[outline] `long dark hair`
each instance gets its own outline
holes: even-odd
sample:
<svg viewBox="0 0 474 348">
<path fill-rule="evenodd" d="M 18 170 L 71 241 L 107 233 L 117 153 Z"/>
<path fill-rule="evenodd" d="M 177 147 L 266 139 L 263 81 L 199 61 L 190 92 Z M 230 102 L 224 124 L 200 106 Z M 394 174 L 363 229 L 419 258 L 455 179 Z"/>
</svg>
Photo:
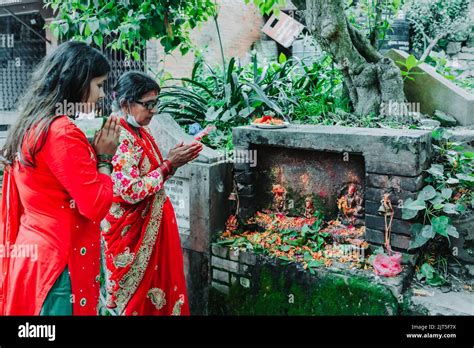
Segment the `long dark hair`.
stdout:
<svg viewBox="0 0 474 348">
<path fill-rule="evenodd" d="M 145 73 L 138 71 L 128 71 L 120 77 L 113 89 L 114 97 L 114 102 L 112 106 L 114 111 L 118 111 L 125 103 L 131 103 L 138 100 L 147 93 L 153 91 L 160 92 L 160 87 L 156 81 Z"/>
<path fill-rule="evenodd" d="M 71 41 L 59 45 L 57 49 L 43 59 L 32 75 L 30 85 L 22 99 L 22 106 L 19 118 L 10 130 L 5 144 L 1 151 L 6 164 L 13 162 L 17 153 L 21 154 L 23 142 L 34 132 L 35 138 L 34 145 L 28 148 L 29 158 L 20 157 L 20 162 L 24 165 L 35 166 L 35 155 L 44 145 L 50 126 L 54 119 L 58 117 L 58 105 L 72 105 L 84 102 L 89 98 L 90 81 L 94 78 L 106 75 L 111 69 L 109 62 L 101 52 L 84 43 Z"/>
</svg>

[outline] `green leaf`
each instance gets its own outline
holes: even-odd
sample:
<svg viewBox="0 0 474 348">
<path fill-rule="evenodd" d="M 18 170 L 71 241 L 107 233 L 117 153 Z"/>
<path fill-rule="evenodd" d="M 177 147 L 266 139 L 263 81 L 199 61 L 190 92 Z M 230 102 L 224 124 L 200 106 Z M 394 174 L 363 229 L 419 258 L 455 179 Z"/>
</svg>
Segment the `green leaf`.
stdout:
<svg viewBox="0 0 474 348">
<path fill-rule="evenodd" d="M 432 266 L 427 263 L 425 263 L 421 266 L 420 271 L 426 278 L 426 279 L 430 279 L 433 278 L 434 274 L 435 274 L 435 270 Z"/>
<path fill-rule="evenodd" d="M 136 51 L 132 51 L 131 54 L 135 61 L 140 61 L 141 59 L 140 54 Z"/>
<path fill-rule="evenodd" d="M 225 122 L 229 121 L 232 117 L 231 110 L 229 109 L 225 111 L 222 116 L 220 120 L 223 122 Z"/>
<path fill-rule="evenodd" d="M 443 190 L 442 188 L 441 196 L 446 199 L 450 199 L 452 195 L 453 190 L 448 188 L 444 188 Z"/>
<path fill-rule="evenodd" d="M 101 47 L 103 43 L 103 37 L 101 33 L 96 33 L 94 36 L 94 41 L 97 46 Z"/>
<path fill-rule="evenodd" d="M 243 118 L 248 118 L 255 110 L 255 108 L 249 106 L 239 111 L 239 116 Z"/>
<path fill-rule="evenodd" d="M 465 152 L 463 153 L 464 157 L 471 159 L 474 158 L 474 152 Z"/>
<path fill-rule="evenodd" d="M 84 35 L 87 37 L 91 35 L 91 29 L 89 25 L 89 23 L 87 23 L 85 24 Z"/>
<path fill-rule="evenodd" d="M 220 107 L 217 111 L 214 106 L 211 106 L 207 111 L 205 115 L 205 120 L 208 122 L 214 122 L 217 118 L 222 110 Z"/>
<path fill-rule="evenodd" d="M 447 228 L 447 234 L 455 238 L 459 238 L 459 234 L 455 226 L 451 225 L 448 225 Z"/>
<path fill-rule="evenodd" d="M 418 61 L 414 55 L 410 55 L 406 58 L 405 65 L 408 71 L 415 67 L 419 64 Z"/>
<path fill-rule="evenodd" d="M 458 174 L 456 174 L 456 177 L 463 181 L 470 182 L 470 183 L 474 183 L 474 175 Z"/>
<path fill-rule="evenodd" d="M 427 186 L 426 185 L 418 195 L 418 200 L 420 200 L 424 201 L 429 200 L 435 197 L 436 195 L 436 190 L 430 185 Z"/>
<path fill-rule="evenodd" d="M 309 262 L 308 263 L 308 267 L 311 268 L 315 268 L 320 267 L 325 264 L 323 263 L 325 262 L 318 260 L 313 260 Z"/>
<path fill-rule="evenodd" d="M 281 64 L 285 63 L 287 60 L 287 59 L 286 55 L 282 52 L 282 54 L 281 52 L 278 58 L 278 62 Z"/>
<path fill-rule="evenodd" d="M 442 128 L 438 128 L 434 130 L 433 130 L 431 134 L 433 139 L 438 140 L 442 139 L 443 133 L 446 131 Z"/>
<path fill-rule="evenodd" d="M 431 225 L 426 225 L 424 226 L 423 227 L 421 233 L 424 238 L 431 239 L 435 236 L 435 232 L 433 230 Z"/>
<path fill-rule="evenodd" d="M 460 213 L 461 214 L 465 213 L 466 211 L 466 206 L 464 204 L 456 203 L 456 211 Z"/>
<path fill-rule="evenodd" d="M 436 177 L 443 176 L 444 172 L 444 166 L 440 164 L 432 164 L 430 168 L 427 170 L 426 171 Z"/>
<path fill-rule="evenodd" d="M 99 21 L 97 19 L 93 19 L 88 22 L 88 23 L 91 33 L 94 34 L 99 28 Z"/>
<path fill-rule="evenodd" d="M 446 203 L 445 205 L 444 203 L 443 211 L 448 214 L 458 214 L 455 204 L 450 203 Z"/>
<path fill-rule="evenodd" d="M 424 226 L 418 223 L 412 226 L 411 229 L 412 234 L 413 238 L 410 240 L 409 249 L 415 249 L 420 247 L 424 245 L 425 243 L 431 239 L 423 237 L 421 231 L 423 227 Z"/>
<path fill-rule="evenodd" d="M 434 204 L 433 207 L 436 211 L 437 210 L 443 209 L 444 205 L 444 204 L 437 203 L 439 204 Z"/>
<path fill-rule="evenodd" d="M 415 217 L 419 213 L 417 212 L 426 208 L 426 203 L 422 200 L 418 200 L 414 201 L 410 198 L 405 201 L 405 203 L 402 208 L 402 219 L 409 220 Z"/>
<path fill-rule="evenodd" d="M 442 285 L 446 283 L 445 279 L 441 277 L 441 276 L 436 273 L 435 273 L 432 278 L 427 278 L 426 280 L 427 284 L 431 285 L 432 286 L 438 286 Z"/>
<path fill-rule="evenodd" d="M 431 221 L 433 230 L 434 232 L 446 237 L 448 236 L 447 232 L 447 228 L 449 223 L 449 218 L 445 216 L 442 216 L 438 217 L 433 217 Z"/>
<path fill-rule="evenodd" d="M 449 184 L 458 184 L 459 182 L 459 180 L 455 178 L 450 178 L 445 181 Z"/>
</svg>

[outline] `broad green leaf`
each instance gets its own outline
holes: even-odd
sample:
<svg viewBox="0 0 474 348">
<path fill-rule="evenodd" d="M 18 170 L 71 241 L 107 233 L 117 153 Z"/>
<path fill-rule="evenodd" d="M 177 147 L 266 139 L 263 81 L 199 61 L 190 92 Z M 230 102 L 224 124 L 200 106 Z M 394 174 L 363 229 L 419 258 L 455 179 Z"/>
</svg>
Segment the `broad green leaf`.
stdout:
<svg viewBox="0 0 474 348">
<path fill-rule="evenodd" d="M 460 213 L 461 214 L 465 213 L 466 209 L 466 206 L 463 204 L 457 203 L 456 206 L 456 211 Z"/>
<path fill-rule="evenodd" d="M 101 33 L 96 33 L 94 36 L 94 41 L 97 46 L 101 47 L 103 43 L 103 37 Z"/>
<path fill-rule="evenodd" d="M 435 197 L 429 201 L 434 205 L 438 205 L 442 203 L 445 199 L 443 198 L 441 194 L 437 193 Z"/>
<path fill-rule="evenodd" d="M 448 225 L 447 230 L 447 234 L 455 238 L 459 238 L 459 234 L 455 226 L 451 225 Z"/>
<path fill-rule="evenodd" d="M 448 188 L 444 188 L 443 190 L 442 188 L 441 196 L 446 199 L 450 199 L 452 195 L 453 190 Z"/>
<path fill-rule="evenodd" d="M 205 120 L 209 122 L 214 122 L 217 118 L 222 110 L 220 107 L 217 111 L 214 106 L 211 106 L 207 111 L 205 115 Z"/>
<path fill-rule="evenodd" d="M 409 250 L 418 248 L 424 245 L 430 239 L 428 238 L 423 237 L 422 233 L 421 232 L 423 226 L 421 224 L 417 223 L 418 224 L 414 224 L 411 228 L 412 236 L 413 236 L 410 242 L 409 246 Z"/>
<path fill-rule="evenodd" d="M 450 178 L 445 181 L 449 184 L 455 184 L 459 183 L 459 180 L 455 178 Z"/>
<path fill-rule="evenodd" d="M 421 233 L 424 238 L 430 239 L 434 237 L 435 236 L 435 232 L 433 230 L 431 225 L 425 225 L 422 230 Z"/>
<path fill-rule="evenodd" d="M 435 269 L 430 265 L 431 264 L 425 263 L 421 266 L 420 271 L 427 279 L 432 279 L 435 273 Z"/>
<path fill-rule="evenodd" d="M 424 201 L 429 200 L 435 197 L 436 195 L 436 190 L 430 185 L 427 186 L 426 185 L 418 195 L 418 200 L 422 200 Z"/>
<path fill-rule="evenodd" d="M 97 19 L 93 19 L 88 22 L 88 23 L 91 33 L 94 34 L 99 28 L 99 21 Z"/>
<path fill-rule="evenodd" d="M 460 180 L 467 181 L 467 182 L 474 183 L 474 175 L 458 174 L 456 174 L 456 177 L 460 179 Z"/>
<path fill-rule="evenodd" d="M 464 157 L 471 159 L 474 158 L 474 152 L 465 152 L 463 153 Z"/>
<path fill-rule="evenodd" d="M 427 170 L 426 171 L 436 177 L 443 176 L 444 170 L 444 166 L 439 164 L 432 164 L 430 168 Z"/>
<path fill-rule="evenodd" d="M 456 206 L 454 204 L 450 203 L 446 203 L 445 205 L 444 203 L 443 211 L 448 214 L 458 214 L 458 212 L 456 210 Z"/>
<path fill-rule="evenodd" d="M 436 273 L 435 273 L 432 278 L 427 278 L 426 280 L 427 284 L 431 285 L 432 286 L 438 286 L 442 285 L 446 283 L 445 279 L 441 277 L 441 276 Z"/>
<path fill-rule="evenodd" d="M 431 219 L 432 227 L 434 232 L 446 237 L 447 237 L 447 229 L 449 222 L 449 218 L 445 216 L 441 216 L 439 217 L 435 217 Z"/>
<path fill-rule="evenodd" d="M 418 213 L 418 211 L 422 210 L 426 208 L 426 205 L 424 201 L 420 200 L 413 201 L 412 199 L 407 199 L 405 202 L 404 206 L 402 208 L 402 219 L 409 220 L 415 217 Z"/>
<path fill-rule="evenodd" d="M 409 70 L 410 70 L 418 65 L 418 61 L 414 55 L 409 55 L 406 59 L 405 65 L 408 71 Z"/>
</svg>

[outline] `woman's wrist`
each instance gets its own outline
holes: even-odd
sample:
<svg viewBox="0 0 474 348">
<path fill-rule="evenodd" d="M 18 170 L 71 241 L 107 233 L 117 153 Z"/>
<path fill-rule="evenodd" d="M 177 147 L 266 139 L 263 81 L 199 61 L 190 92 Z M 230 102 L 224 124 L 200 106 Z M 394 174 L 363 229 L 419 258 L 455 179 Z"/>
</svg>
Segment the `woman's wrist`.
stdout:
<svg viewBox="0 0 474 348">
<path fill-rule="evenodd" d="M 102 169 L 106 168 L 109 172 L 110 173 L 112 173 L 113 169 L 111 162 L 110 162 L 99 160 L 97 164 L 97 167 L 100 172 L 104 172 L 103 171 Z"/>
<path fill-rule="evenodd" d="M 164 160 L 160 166 L 160 169 L 164 178 L 166 179 L 171 176 L 173 175 L 173 167 L 170 161 L 168 160 Z"/>
</svg>

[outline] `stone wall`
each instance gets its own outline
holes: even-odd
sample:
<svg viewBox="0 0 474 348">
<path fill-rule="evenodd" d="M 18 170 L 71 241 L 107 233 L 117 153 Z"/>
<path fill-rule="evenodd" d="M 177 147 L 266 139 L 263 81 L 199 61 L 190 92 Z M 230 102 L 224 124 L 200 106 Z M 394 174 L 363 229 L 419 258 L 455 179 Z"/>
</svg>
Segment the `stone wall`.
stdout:
<svg viewBox="0 0 474 348">
<path fill-rule="evenodd" d="M 362 271 L 348 268 L 341 264 L 334 264 L 330 268 L 320 267 L 313 274 L 296 264 L 288 264 L 261 254 L 256 254 L 250 251 L 233 250 L 228 247 L 213 243 L 211 267 L 212 275 L 212 284 L 209 307 L 209 314 L 214 315 L 395 315 L 403 313 L 409 302 L 404 292 L 407 288 L 413 272 L 414 258 L 404 257 L 404 270 L 397 277 L 389 278 L 375 276 L 372 271 Z"/>
<path fill-rule="evenodd" d="M 365 164 L 365 212 L 366 240 L 375 245 L 382 245 L 384 241 L 384 218 L 377 213 L 384 193 L 390 192 L 392 204 L 395 209 L 395 216 L 392 227 L 391 244 L 394 249 L 407 250 L 411 236 L 410 228 L 414 221 L 402 221 L 400 207 L 407 198 L 414 198 L 424 185 L 423 176 L 423 171 L 429 167 L 432 153 L 430 132 L 417 130 L 375 129 L 320 126 L 308 126 L 292 125 L 288 128 L 269 130 L 258 129 L 251 126 L 233 128 L 234 150 L 244 152 L 258 145 L 262 145 L 304 150 L 335 152 L 349 157 L 354 154 L 363 156 Z M 266 153 L 257 152 L 257 166 L 252 168 L 249 163 L 234 163 L 234 175 L 238 184 L 245 189 L 245 194 L 239 194 L 240 202 L 240 215 L 244 218 L 252 216 L 258 207 L 255 206 L 256 199 L 255 176 L 259 169 L 258 164 L 258 158 Z"/>
</svg>

